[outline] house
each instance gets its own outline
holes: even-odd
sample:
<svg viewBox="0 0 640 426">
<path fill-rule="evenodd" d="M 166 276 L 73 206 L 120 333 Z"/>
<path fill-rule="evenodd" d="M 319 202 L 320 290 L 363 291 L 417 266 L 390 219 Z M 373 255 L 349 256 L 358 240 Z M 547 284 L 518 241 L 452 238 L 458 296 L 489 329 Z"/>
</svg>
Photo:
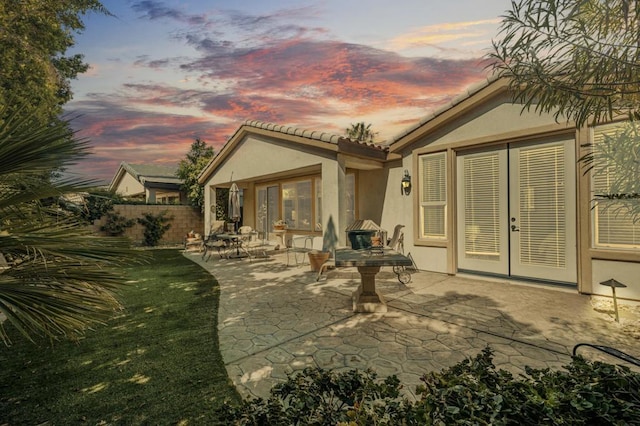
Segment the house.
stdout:
<svg viewBox="0 0 640 426">
<path fill-rule="evenodd" d="M 205 229 L 209 229 L 215 210 L 215 193 L 218 188 L 228 188 L 235 182 L 242 191 L 243 207 L 243 224 L 251 226 L 258 231 L 272 234 L 274 222 L 285 220 L 290 234 L 322 235 L 331 220 L 331 226 L 338 230 L 343 230 L 359 216 L 369 214 L 370 209 L 381 212 L 384 198 L 376 189 L 386 183 L 385 166 L 387 159 L 387 149 L 374 144 L 350 140 L 341 136 L 256 121 L 245 121 L 207 166 L 199 176 L 199 182 L 205 185 L 205 204 L 208 214 L 205 218 Z M 337 235 L 341 244 L 346 242 L 346 235 L 342 232 Z"/>
<path fill-rule="evenodd" d="M 122 196 L 128 199 L 144 201 L 147 203 L 172 204 L 189 204 L 185 193 L 181 188 L 182 181 L 176 175 L 177 167 L 173 166 L 156 165 L 148 164 L 131 164 L 126 162 L 122 162 L 109 186 L 109 190 Z"/>
<path fill-rule="evenodd" d="M 524 110 L 521 104 L 514 102 L 506 79 L 489 79 L 471 89 L 397 136 L 385 147 L 348 140 L 339 136 L 258 122 L 245 122 L 200 175 L 207 205 L 211 205 L 217 187 L 228 187 L 233 180 L 244 189 L 244 223 L 269 232 L 271 222 L 279 217 L 286 220 L 292 233 L 322 233 L 332 219 L 341 244 L 346 244 L 344 231 L 355 219 L 371 219 L 389 231 L 398 223 L 405 224 L 404 252 L 410 252 L 419 269 L 450 274 L 474 274 L 566 286 L 581 293 L 611 295 L 611 289 L 598 283 L 614 278 L 628 286 L 617 291 L 618 297 L 640 300 L 640 283 L 633 278 L 640 275 L 640 224 L 634 224 L 632 218 L 616 215 L 616 208 L 593 207 L 593 187 L 600 185 L 578 160 L 589 152 L 583 145 L 597 142 L 622 124 L 616 123 L 576 130 L 571 123 L 558 122 L 553 115 Z M 205 228 L 212 218 L 205 218 Z"/>
</svg>

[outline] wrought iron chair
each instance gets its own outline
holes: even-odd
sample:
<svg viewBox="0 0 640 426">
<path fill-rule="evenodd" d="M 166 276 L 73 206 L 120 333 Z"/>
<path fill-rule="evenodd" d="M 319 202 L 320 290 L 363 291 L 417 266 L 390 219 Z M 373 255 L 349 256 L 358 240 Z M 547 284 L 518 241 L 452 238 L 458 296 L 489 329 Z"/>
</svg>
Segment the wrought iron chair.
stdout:
<svg viewBox="0 0 640 426">
<path fill-rule="evenodd" d="M 218 239 L 217 235 L 224 233 L 225 221 L 218 220 L 213 222 L 211 226 L 209 235 L 205 239 L 203 243 L 203 249 L 202 260 L 208 261 L 210 259 L 212 250 L 216 250 L 221 258 L 224 257 L 224 254 L 228 248 L 227 242 L 222 240 Z"/>
<path fill-rule="evenodd" d="M 239 228 L 239 240 L 240 248 L 249 258 L 251 262 L 253 258 L 262 257 L 266 258 L 267 254 L 266 250 L 267 246 L 264 241 L 259 239 L 259 233 L 250 226 L 245 225 Z"/>
</svg>

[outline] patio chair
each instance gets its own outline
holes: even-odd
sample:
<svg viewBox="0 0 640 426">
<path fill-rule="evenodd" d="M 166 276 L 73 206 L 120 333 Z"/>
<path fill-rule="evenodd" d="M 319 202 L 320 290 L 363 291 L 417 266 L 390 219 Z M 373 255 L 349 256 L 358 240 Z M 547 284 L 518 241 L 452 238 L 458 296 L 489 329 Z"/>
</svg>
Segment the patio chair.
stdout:
<svg viewBox="0 0 640 426">
<path fill-rule="evenodd" d="M 267 246 L 264 241 L 259 239 L 259 233 L 250 226 L 245 225 L 239 228 L 240 239 L 239 237 L 240 249 L 249 256 L 250 261 L 254 258 L 261 257 L 268 258 L 266 251 Z"/>
<path fill-rule="evenodd" d="M 316 281 L 319 281 L 323 274 L 324 273 L 331 269 L 335 268 L 335 250 L 331 250 L 330 253 L 329 258 L 320 266 L 316 277 Z"/>
<path fill-rule="evenodd" d="M 401 224 L 395 226 L 392 238 L 387 241 L 387 247 L 392 249 L 397 252 L 404 253 L 404 234 L 402 230 L 405 226 Z"/>
<path fill-rule="evenodd" d="M 293 235 L 291 239 L 291 245 L 286 248 L 287 258 L 287 266 L 289 266 L 291 262 L 291 258 L 292 256 L 296 266 L 304 265 L 306 256 L 306 252 L 307 253 L 312 250 L 313 236 L 307 235 Z"/>
<path fill-rule="evenodd" d="M 216 250 L 222 259 L 228 248 L 227 242 L 222 240 L 218 239 L 217 235 L 224 233 L 225 221 L 214 221 L 211 226 L 209 235 L 206 238 L 203 243 L 203 249 L 202 260 L 208 261 L 210 259 L 212 251 Z"/>
</svg>

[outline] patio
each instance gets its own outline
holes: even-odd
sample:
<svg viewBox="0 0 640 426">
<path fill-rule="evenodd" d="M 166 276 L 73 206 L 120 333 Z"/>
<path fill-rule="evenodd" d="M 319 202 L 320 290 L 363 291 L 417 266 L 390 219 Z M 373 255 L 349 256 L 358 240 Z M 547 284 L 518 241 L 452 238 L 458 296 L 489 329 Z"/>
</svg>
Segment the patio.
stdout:
<svg viewBox="0 0 640 426">
<path fill-rule="evenodd" d="M 577 294 L 575 290 L 477 279 L 426 272 L 415 273 L 408 284 L 400 284 L 389 268 L 383 268 L 377 278 L 377 286 L 389 306 L 386 313 L 363 314 L 353 313 L 351 295 L 361 279 L 355 268 L 338 269 L 329 273 L 328 279 L 317 282 L 308 265 L 286 267 L 286 254 L 278 253 L 262 261 L 212 259 L 204 263 L 199 254 L 184 252 L 185 256 L 211 272 L 220 283 L 219 331 L 220 347 L 229 376 L 243 396 L 267 397 L 271 386 L 291 372 L 310 366 L 341 370 L 373 368 L 381 377 L 396 374 L 408 393 L 412 395 L 423 373 L 448 367 L 478 352 L 488 344 L 495 350 L 495 366 L 516 373 L 524 373 L 524 366 L 558 368 L 568 363 L 573 346 L 582 342 L 608 345 L 636 356 L 640 356 L 639 346 L 640 306 L 624 304 L 620 308 L 620 324 L 614 322 L 610 301 Z M 582 347 L 578 354 L 612 363 L 623 362 Z"/>
</svg>

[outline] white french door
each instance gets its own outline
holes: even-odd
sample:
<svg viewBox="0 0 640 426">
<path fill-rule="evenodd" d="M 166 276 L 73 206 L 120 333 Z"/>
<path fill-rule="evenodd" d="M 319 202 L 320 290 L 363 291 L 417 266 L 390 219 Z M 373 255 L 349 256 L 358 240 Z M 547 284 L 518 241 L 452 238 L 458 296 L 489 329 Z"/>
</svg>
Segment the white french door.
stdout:
<svg viewBox="0 0 640 426">
<path fill-rule="evenodd" d="M 575 186 L 575 164 L 572 140 L 559 140 L 554 142 L 513 144 L 478 152 L 467 152 L 457 156 L 457 250 L 458 269 L 494 274 L 571 283 L 576 283 Z"/>
</svg>

